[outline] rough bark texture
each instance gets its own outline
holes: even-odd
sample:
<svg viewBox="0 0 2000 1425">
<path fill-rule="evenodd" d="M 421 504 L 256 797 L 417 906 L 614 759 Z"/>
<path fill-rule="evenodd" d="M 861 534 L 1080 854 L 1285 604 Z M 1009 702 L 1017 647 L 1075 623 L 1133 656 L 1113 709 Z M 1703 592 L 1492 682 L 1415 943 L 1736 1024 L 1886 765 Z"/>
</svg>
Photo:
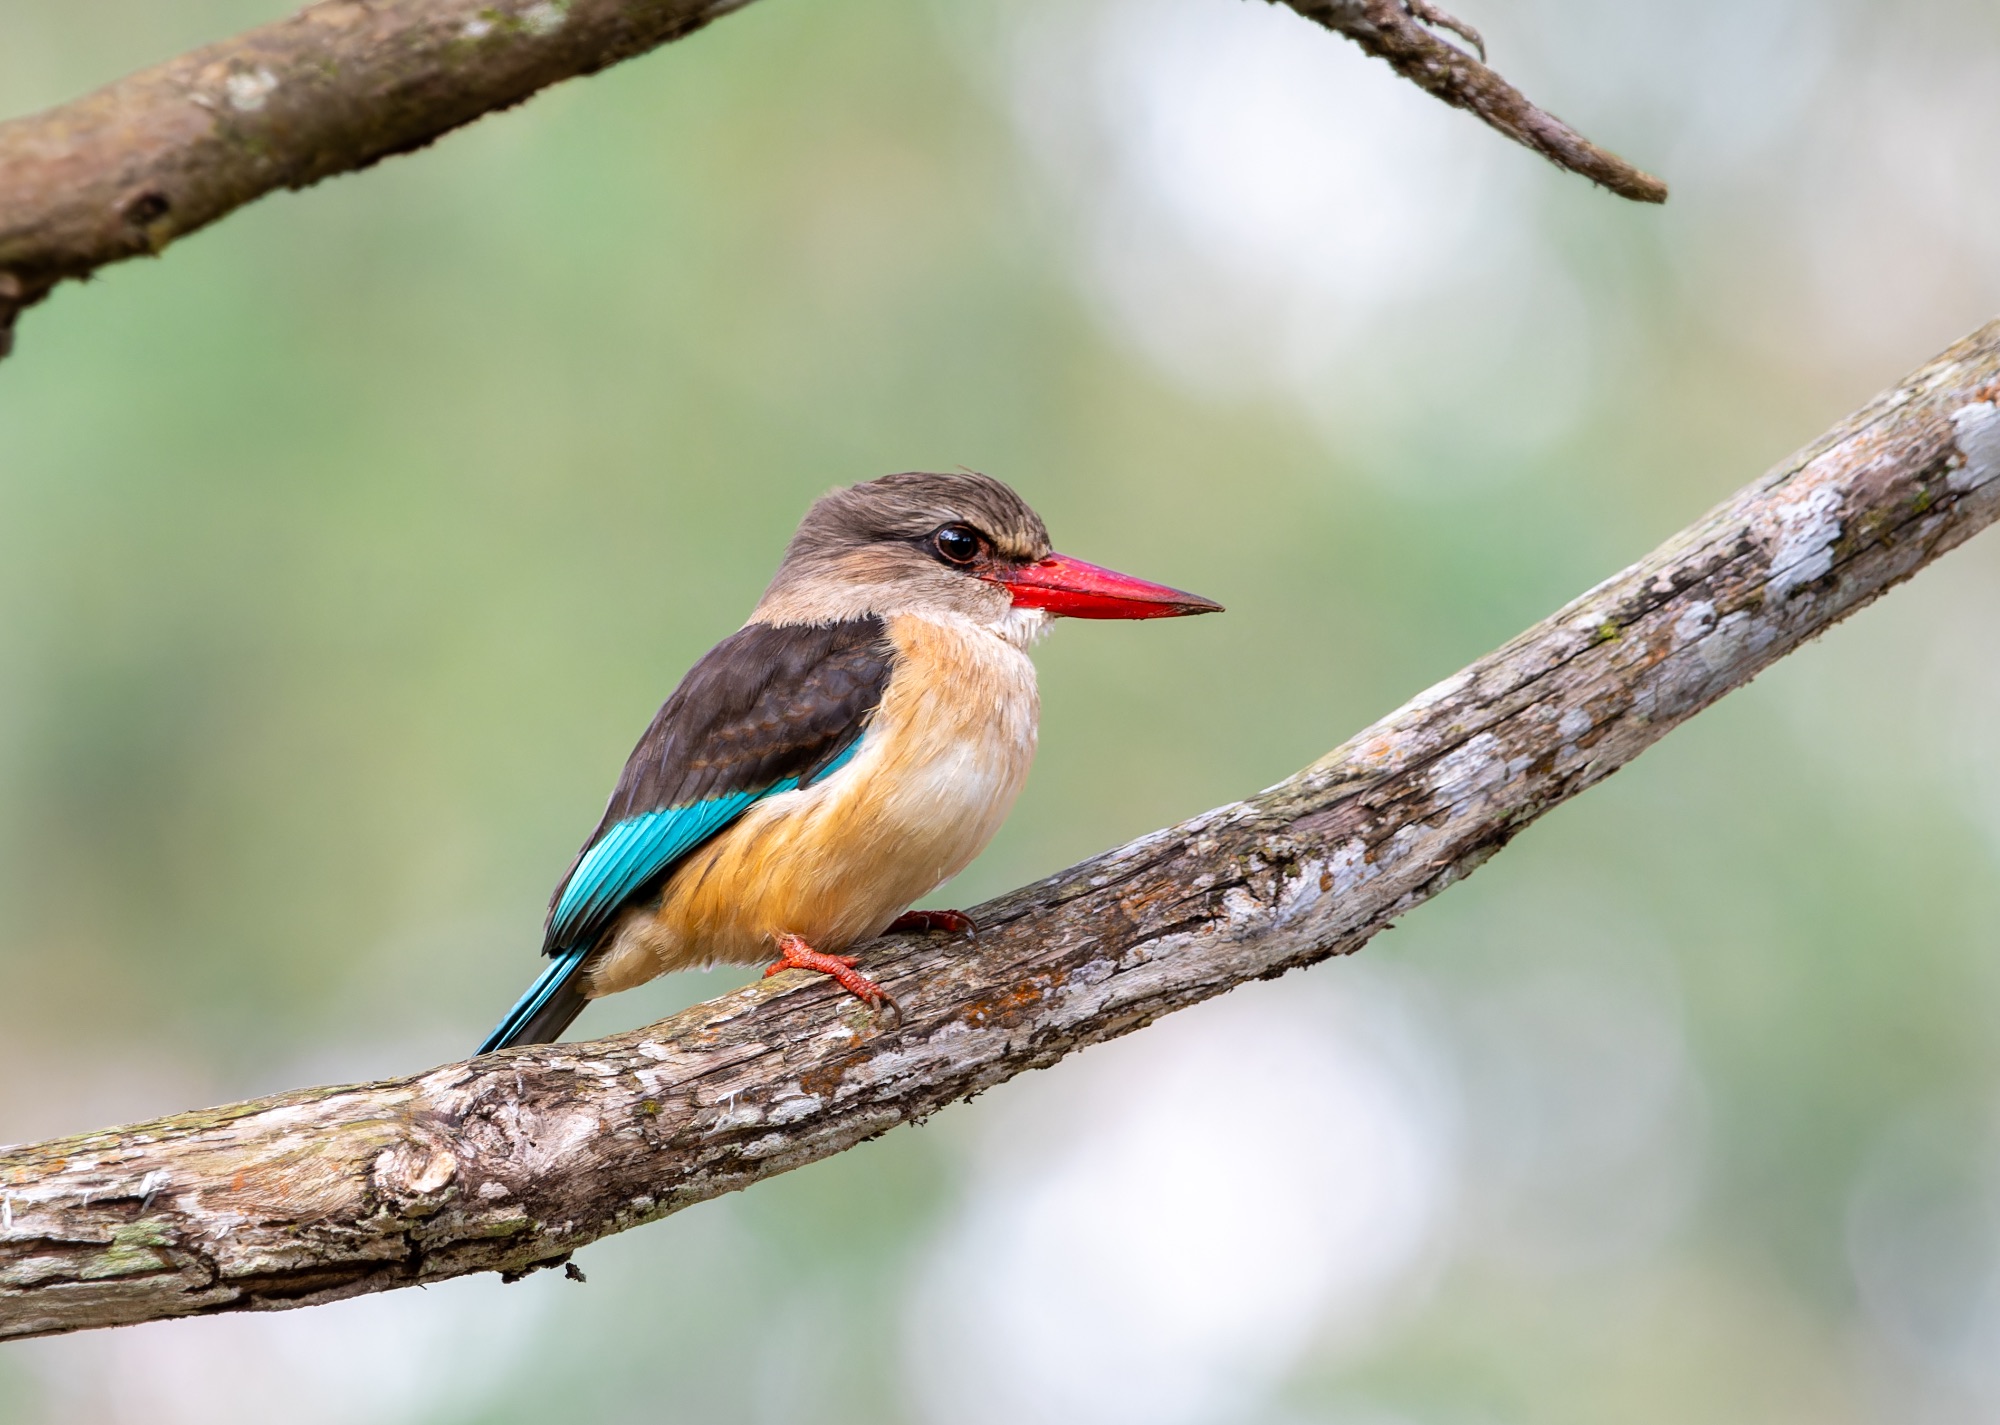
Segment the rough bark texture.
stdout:
<svg viewBox="0 0 2000 1425">
<path fill-rule="evenodd" d="M 489 1269 L 514 1274 L 560 1262 L 579 1245 L 823 1157 L 1235 985 L 1360 948 L 1377 930 L 1477 867 L 1535 817 L 1614 772 L 1674 726 L 1995 519 L 2000 500 L 2000 322 L 1977 333 L 1635 565 L 1273 789 L 1149 836 L 980 908 L 976 943 L 936 936 L 871 946 L 864 967 L 898 996 L 907 1018 L 884 1025 L 816 976 L 786 973 L 632 1033 L 587 1043 L 520 1048 L 394 1082 L 309 1090 L 0 1153 L 0 1336 L 23 1336 L 205 1312 L 297 1306 Z"/>
<path fill-rule="evenodd" d="M 750 0 L 321 0 L 290 17 L 139 72 L 65 105 L 0 124 L 0 357 L 9 349 L 14 318 L 60 283 L 124 258 L 162 252 L 169 243 L 276 189 L 302 187 L 425 145 L 490 111 L 515 105 L 549 84 L 598 70 L 683 36 Z M 1424 29 L 1400 0 L 1288 0 L 1295 10 L 1356 41 L 1433 94 L 1477 114 L 1508 136 L 1628 197 L 1663 201 L 1665 188 L 1539 111 L 1483 64 Z M 1409 0 L 1417 13 L 1470 35 L 1423 0 Z"/>
</svg>

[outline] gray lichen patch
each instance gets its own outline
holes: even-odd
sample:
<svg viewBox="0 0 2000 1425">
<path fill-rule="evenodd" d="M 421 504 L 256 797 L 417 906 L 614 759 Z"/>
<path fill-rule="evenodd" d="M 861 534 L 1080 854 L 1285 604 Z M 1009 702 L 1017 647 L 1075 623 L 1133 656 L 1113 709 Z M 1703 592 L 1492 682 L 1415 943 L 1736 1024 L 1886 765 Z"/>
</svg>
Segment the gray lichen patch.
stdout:
<svg viewBox="0 0 2000 1425">
<path fill-rule="evenodd" d="M 174 1234 L 166 1219 L 148 1218 L 115 1228 L 110 1244 L 89 1258 L 75 1273 L 80 1280 L 97 1280 L 174 1271 L 176 1266 L 165 1250 L 174 1244 Z"/>
<path fill-rule="evenodd" d="M 1948 476 L 1949 487 L 1955 492 L 1967 492 L 2000 478 L 2000 407 L 1991 398 L 1970 403 L 1953 412 L 1951 417 L 1957 448 L 1962 458 Z"/>
</svg>

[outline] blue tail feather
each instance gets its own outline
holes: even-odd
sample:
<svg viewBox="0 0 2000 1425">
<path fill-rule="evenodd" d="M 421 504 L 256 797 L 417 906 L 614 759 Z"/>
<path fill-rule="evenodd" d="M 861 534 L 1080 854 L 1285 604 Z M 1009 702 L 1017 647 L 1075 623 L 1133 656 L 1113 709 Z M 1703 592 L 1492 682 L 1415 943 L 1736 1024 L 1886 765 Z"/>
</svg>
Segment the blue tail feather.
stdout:
<svg viewBox="0 0 2000 1425">
<path fill-rule="evenodd" d="M 587 1001 L 573 981 L 589 951 L 587 946 L 560 952 L 475 1052 L 475 1056 L 519 1044 L 553 1042 L 575 1018 Z"/>
</svg>

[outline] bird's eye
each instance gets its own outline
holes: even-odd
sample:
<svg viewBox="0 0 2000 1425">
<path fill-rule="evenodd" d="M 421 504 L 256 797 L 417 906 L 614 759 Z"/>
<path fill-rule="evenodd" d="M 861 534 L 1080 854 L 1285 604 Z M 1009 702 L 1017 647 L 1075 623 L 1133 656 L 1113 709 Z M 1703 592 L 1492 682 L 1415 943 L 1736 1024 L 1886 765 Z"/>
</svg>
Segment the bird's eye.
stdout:
<svg viewBox="0 0 2000 1425">
<path fill-rule="evenodd" d="M 965 525 L 953 523 L 941 527 L 931 537 L 932 546 L 940 557 L 951 564 L 964 565 L 973 561 L 980 552 L 982 540 L 976 531 Z"/>
</svg>

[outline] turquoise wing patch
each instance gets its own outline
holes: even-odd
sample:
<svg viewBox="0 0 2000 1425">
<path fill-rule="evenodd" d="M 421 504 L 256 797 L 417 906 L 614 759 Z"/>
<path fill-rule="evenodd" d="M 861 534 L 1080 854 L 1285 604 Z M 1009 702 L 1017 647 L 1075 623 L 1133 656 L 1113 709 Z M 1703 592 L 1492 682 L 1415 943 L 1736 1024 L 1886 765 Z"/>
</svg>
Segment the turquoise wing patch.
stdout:
<svg viewBox="0 0 2000 1425">
<path fill-rule="evenodd" d="M 791 776 L 760 791 L 746 791 L 637 815 L 615 825 L 587 850 L 564 888 L 551 917 L 547 943 L 554 954 L 582 941 L 593 940 L 627 899 L 681 858 L 717 834 L 760 799 L 796 789 L 800 780 Z M 821 781 L 845 765 L 859 749 L 859 737 L 815 775 L 814 782 Z"/>
<path fill-rule="evenodd" d="M 763 796 L 790 789 L 796 781 L 787 781 L 760 793 L 744 792 L 635 816 L 614 826 L 585 854 L 564 889 L 551 918 L 549 942 L 552 947 L 566 947 L 580 935 L 601 927 L 617 907 L 675 861 L 720 831 Z"/>
</svg>

